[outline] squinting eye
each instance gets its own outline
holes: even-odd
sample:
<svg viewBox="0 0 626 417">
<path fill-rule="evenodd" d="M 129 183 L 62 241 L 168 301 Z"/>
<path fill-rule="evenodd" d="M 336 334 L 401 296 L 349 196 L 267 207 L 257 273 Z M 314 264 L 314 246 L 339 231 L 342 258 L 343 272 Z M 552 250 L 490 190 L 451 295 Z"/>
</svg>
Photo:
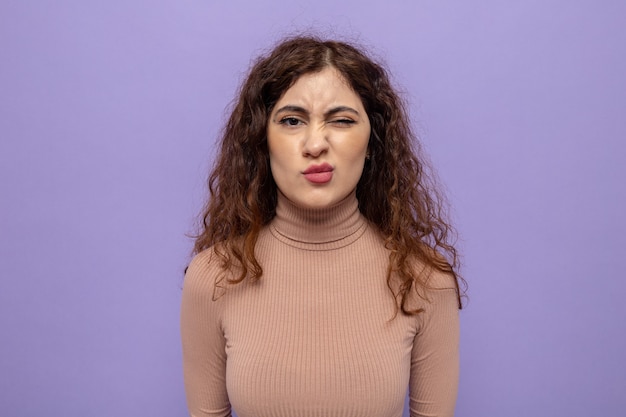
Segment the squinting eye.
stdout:
<svg viewBox="0 0 626 417">
<path fill-rule="evenodd" d="M 346 125 L 354 124 L 355 122 L 354 120 L 348 119 L 338 119 L 333 121 L 333 123 L 336 123 Z"/>
<path fill-rule="evenodd" d="M 294 117 L 284 117 L 286 118 L 281 119 L 279 123 L 282 124 L 289 126 L 296 126 L 302 123 L 301 122 L 299 119 L 298 119 Z"/>
</svg>

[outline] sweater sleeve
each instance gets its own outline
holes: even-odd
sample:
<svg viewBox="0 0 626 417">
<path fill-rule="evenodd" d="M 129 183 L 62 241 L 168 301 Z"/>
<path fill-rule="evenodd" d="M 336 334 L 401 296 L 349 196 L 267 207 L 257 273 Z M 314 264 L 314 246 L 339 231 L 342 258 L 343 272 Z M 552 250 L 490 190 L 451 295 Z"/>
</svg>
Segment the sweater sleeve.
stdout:
<svg viewBox="0 0 626 417">
<path fill-rule="evenodd" d="M 452 417 L 454 413 L 458 387 L 459 373 L 459 319 L 457 295 L 451 277 L 438 273 L 432 283 L 435 288 L 428 292 L 430 302 L 426 302 L 424 306 L 425 311 L 420 314 L 420 327 L 415 337 L 412 351 L 410 384 L 409 391 L 410 417 Z"/>
<path fill-rule="evenodd" d="M 181 310 L 181 330 L 184 382 L 189 412 L 192 417 L 231 417 L 231 409 L 226 388 L 226 365 L 225 340 L 221 325 L 220 315 L 221 299 L 213 300 L 213 290 L 216 277 L 219 270 L 215 262 L 211 262 L 211 251 L 207 250 L 196 256 L 192 261 L 186 273 L 183 288 Z"/>
</svg>

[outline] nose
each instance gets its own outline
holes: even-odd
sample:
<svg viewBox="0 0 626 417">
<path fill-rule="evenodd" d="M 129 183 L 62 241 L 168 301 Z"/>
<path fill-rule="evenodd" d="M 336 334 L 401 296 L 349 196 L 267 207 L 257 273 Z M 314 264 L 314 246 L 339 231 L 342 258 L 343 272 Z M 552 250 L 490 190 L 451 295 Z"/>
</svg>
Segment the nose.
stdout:
<svg viewBox="0 0 626 417">
<path fill-rule="evenodd" d="M 312 126 L 307 130 L 303 146 L 303 155 L 306 156 L 315 158 L 320 156 L 327 151 L 329 146 L 327 134 L 329 133 L 322 127 Z"/>
</svg>

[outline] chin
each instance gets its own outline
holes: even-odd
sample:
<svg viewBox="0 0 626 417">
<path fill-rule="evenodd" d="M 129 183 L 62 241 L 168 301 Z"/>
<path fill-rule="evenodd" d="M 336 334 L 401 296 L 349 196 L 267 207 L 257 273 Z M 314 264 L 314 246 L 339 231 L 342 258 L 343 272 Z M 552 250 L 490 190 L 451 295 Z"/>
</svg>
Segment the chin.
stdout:
<svg viewBox="0 0 626 417">
<path fill-rule="evenodd" d="M 329 208 L 335 204 L 333 201 L 326 202 L 320 201 L 296 201 L 295 204 L 299 207 L 306 209 L 314 209 L 312 210 Z"/>
<path fill-rule="evenodd" d="M 308 209 L 323 209 L 332 207 L 338 204 L 346 198 L 349 194 L 342 196 L 320 196 L 317 198 L 311 198 L 311 195 L 306 198 L 292 200 L 297 206 Z"/>
</svg>

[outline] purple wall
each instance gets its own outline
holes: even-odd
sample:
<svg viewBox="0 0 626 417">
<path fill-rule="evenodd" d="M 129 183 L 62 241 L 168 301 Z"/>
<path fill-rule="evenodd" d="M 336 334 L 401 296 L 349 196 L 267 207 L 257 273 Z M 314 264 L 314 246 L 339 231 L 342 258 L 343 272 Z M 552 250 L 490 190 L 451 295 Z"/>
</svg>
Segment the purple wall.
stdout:
<svg viewBox="0 0 626 417">
<path fill-rule="evenodd" d="M 462 314 L 462 374 L 457 416 L 544 417 L 618 416 L 626 407 L 626 314 L 623 299 L 626 287 L 619 255 L 626 247 L 626 144 L 626 7 L 622 1 L 406 1 L 366 2 L 320 0 L 308 6 L 258 1 L 22 1 L 0 2 L 0 411 L 7 416 L 184 416 L 186 412 L 181 374 L 178 316 L 182 272 L 192 243 L 185 237 L 203 198 L 205 177 L 225 108 L 254 54 L 287 32 L 312 28 L 348 36 L 367 45 L 388 63 L 411 103 L 412 112 L 424 142 L 450 194 L 461 235 L 471 300 Z"/>
</svg>

